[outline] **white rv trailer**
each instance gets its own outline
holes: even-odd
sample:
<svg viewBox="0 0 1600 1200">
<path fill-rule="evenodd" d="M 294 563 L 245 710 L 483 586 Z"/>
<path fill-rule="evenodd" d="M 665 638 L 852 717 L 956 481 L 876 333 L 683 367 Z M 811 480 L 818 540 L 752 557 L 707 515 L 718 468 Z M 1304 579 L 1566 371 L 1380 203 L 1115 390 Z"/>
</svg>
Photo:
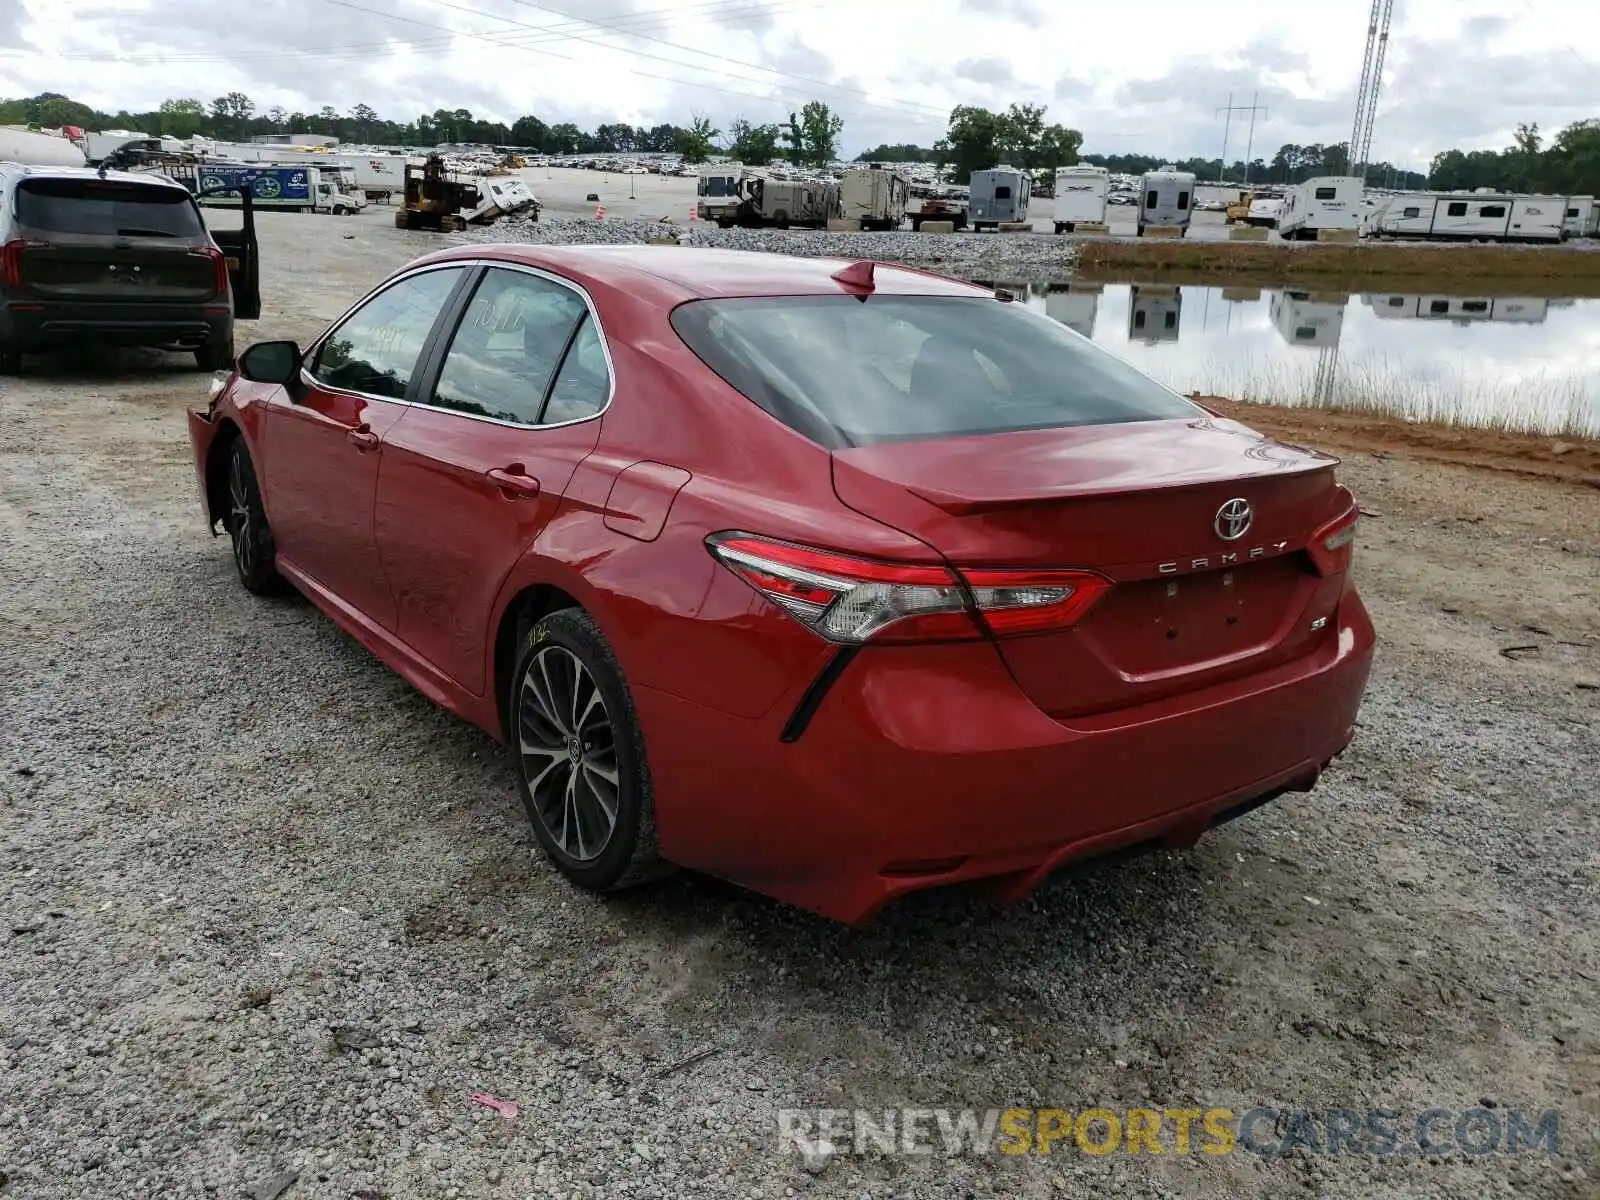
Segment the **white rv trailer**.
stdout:
<svg viewBox="0 0 1600 1200">
<path fill-rule="evenodd" d="M 1434 195 L 1397 195 L 1372 219 L 1369 230 L 1379 236 L 1429 238 L 1439 240 L 1470 240 L 1551 242 L 1562 240 L 1569 201 L 1564 197 L 1521 195 L 1483 191 Z"/>
<path fill-rule="evenodd" d="M 1538 297 L 1484 297 L 1402 294 L 1363 294 L 1360 299 L 1380 318 L 1399 319 L 1446 320 L 1460 324 L 1476 322 L 1514 323 L 1542 323 L 1547 317 L 1552 301 Z"/>
<path fill-rule="evenodd" d="M 1102 291 L 1101 285 L 1096 284 L 1052 285 L 1045 295 L 1044 308 L 1046 315 L 1083 336 L 1092 338 Z"/>
<path fill-rule="evenodd" d="M 1565 236 L 1569 238 L 1577 238 L 1594 236 L 1597 211 L 1595 198 L 1590 196 L 1573 196 L 1568 198 L 1563 229 Z"/>
<path fill-rule="evenodd" d="M 1273 295 L 1269 304 L 1269 312 L 1274 325 L 1284 340 L 1292 345 L 1324 347 L 1338 346 L 1349 297 L 1344 294 L 1314 293 L 1292 290 L 1282 290 Z"/>
<path fill-rule="evenodd" d="M 1109 180 L 1109 170 L 1085 163 L 1057 169 L 1055 173 L 1055 195 L 1053 207 L 1054 233 L 1072 232 L 1079 222 L 1101 223 L 1105 221 Z"/>
<path fill-rule="evenodd" d="M 1169 166 L 1157 171 L 1148 172 L 1142 177 L 1138 224 L 1138 234 L 1142 237 L 1146 226 L 1160 226 L 1177 227 L 1186 231 L 1191 220 L 1196 179 L 1194 174 L 1175 170 Z"/>
<path fill-rule="evenodd" d="M 1130 286 L 1128 329 L 1128 339 L 1153 343 L 1178 340 L 1181 322 L 1182 293 L 1180 288 L 1172 286 L 1135 285 Z"/>
<path fill-rule="evenodd" d="M 875 164 L 848 168 L 842 174 L 838 185 L 842 219 L 857 223 L 861 230 L 889 231 L 899 228 L 905 215 L 909 193 L 909 181 L 899 169 Z"/>
<path fill-rule="evenodd" d="M 1320 229 L 1345 230 L 1359 230 L 1364 215 L 1363 204 L 1364 183 L 1361 179 L 1350 176 L 1313 177 L 1287 189 L 1277 217 L 1278 232 L 1285 240 L 1314 239 Z"/>
</svg>

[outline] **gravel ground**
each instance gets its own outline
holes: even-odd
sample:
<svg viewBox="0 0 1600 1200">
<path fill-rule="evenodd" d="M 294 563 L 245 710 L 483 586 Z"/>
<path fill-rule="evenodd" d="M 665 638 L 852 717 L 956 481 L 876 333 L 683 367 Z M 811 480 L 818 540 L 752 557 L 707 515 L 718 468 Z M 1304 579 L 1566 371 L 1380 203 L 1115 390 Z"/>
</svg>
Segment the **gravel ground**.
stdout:
<svg viewBox="0 0 1600 1200">
<path fill-rule="evenodd" d="M 1057 879 L 1018 909 L 997 913 L 958 893 L 913 897 L 862 930 L 843 929 L 704 878 L 684 877 L 611 901 L 574 893 L 537 856 L 500 749 L 430 706 L 303 601 L 257 602 L 237 588 L 226 547 L 200 528 L 181 408 L 202 398 L 205 381 L 179 357 L 50 362 L 0 389 L 0 1195 L 42 1200 L 192 1196 L 359 1200 L 488 1196 L 1143 1197 L 1593 1197 L 1600 1186 L 1600 897 L 1594 884 L 1600 815 L 1600 682 L 1600 490 L 1363 453 L 1344 469 L 1368 508 L 1358 572 L 1384 641 L 1357 742 L 1312 795 L 1287 798 L 1218 831 L 1199 846 Z M 779 1150 L 775 1111 L 786 1107 L 1088 1105 L 1468 1108 L 1480 1103 L 1562 1112 L 1556 1157 L 1173 1155 L 1137 1156 L 800 1157 Z M 380 275 L 440 240 L 385 228 L 383 212 L 353 223 L 272 215 L 264 221 L 268 310 L 254 335 L 308 337 Z M 476 1092 L 516 1102 L 515 1121 L 469 1101 Z"/>
<path fill-rule="evenodd" d="M 575 220 L 556 217 L 533 222 L 508 221 L 466 233 L 462 240 L 483 243 L 523 242 L 537 244 L 639 244 L 672 237 L 684 244 L 817 257 L 866 258 L 937 270 L 946 274 L 990 280 L 1058 280 L 1070 275 L 1077 258 L 1077 245 L 1068 239 L 1036 234 L 967 233 L 943 235 L 907 232 L 832 233 L 818 230 L 722 229 L 707 223 L 665 223 L 637 220 Z"/>
</svg>

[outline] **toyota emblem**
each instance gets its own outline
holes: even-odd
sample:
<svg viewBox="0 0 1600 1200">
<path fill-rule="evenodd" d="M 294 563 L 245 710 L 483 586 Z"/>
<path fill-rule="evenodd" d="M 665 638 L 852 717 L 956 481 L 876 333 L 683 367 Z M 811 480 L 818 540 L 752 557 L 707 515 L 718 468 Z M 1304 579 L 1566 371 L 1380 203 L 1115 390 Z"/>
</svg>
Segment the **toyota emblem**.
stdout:
<svg viewBox="0 0 1600 1200">
<path fill-rule="evenodd" d="M 1253 516 L 1252 506 L 1247 499 L 1236 498 L 1228 501 L 1221 506 L 1214 517 L 1213 526 L 1216 533 L 1223 541 L 1235 541 L 1244 535 L 1250 528 Z"/>
</svg>

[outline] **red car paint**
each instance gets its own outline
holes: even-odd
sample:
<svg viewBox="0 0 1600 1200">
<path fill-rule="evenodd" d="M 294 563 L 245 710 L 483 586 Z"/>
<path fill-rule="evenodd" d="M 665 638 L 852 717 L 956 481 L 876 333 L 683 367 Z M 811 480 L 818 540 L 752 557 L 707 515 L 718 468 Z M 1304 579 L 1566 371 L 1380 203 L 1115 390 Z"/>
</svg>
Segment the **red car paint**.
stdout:
<svg viewBox="0 0 1600 1200">
<path fill-rule="evenodd" d="M 770 416 L 712 372 L 673 331 L 669 311 L 694 298 L 849 294 L 986 295 L 967 284 L 879 264 L 867 286 L 831 261 L 667 248 L 459 247 L 421 260 L 523 264 L 577 283 L 591 298 L 607 341 L 615 393 L 601 417 L 557 428 L 511 428 L 407 404 L 312 392 L 296 404 L 282 388 L 233 379 L 207 412 L 189 415 L 202 497 L 217 498 L 219 431 L 246 439 L 285 577 L 430 699 L 502 739 L 500 630 L 528 589 L 558 589 L 593 615 L 628 679 L 649 756 L 661 855 L 842 920 L 858 922 L 904 891 L 955 881 L 986 881 L 1003 900 L 1019 899 L 1062 862 L 1141 843 L 1190 844 L 1214 823 L 1286 790 L 1305 790 L 1350 740 L 1373 654 L 1374 632 L 1350 579 L 1346 538 L 1354 502 L 1332 477 L 1336 459 L 1277 443 L 1197 408 L 1192 418 L 886 443 L 831 452 Z M 847 657 L 707 551 L 707 537 L 734 531 L 931 572 L 1039 569 L 1091 572 L 1104 588 L 1072 623 L 1024 636 L 996 636 L 986 618 L 962 617 L 950 640 L 864 646 Z M 1234 497 L 1250 499 L 1261 519 L 1237 547 L 1218 539 L 1212 514 Z M 826 670 L 837 671 L 813 711 L 805 709 Z"/>
</svg>

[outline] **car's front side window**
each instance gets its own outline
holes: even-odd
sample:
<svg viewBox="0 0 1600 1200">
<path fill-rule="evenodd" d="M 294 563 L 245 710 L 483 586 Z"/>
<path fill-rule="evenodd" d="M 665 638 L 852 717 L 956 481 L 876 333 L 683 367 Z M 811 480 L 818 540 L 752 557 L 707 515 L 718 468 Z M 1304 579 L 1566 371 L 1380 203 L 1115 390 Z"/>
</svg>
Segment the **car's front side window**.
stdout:
<svg viewBox="0 0 1600 1200">
<path fill-rule="evenodd" d="M 436 319 L 460 279 L 463 267 L 427 271 L 404 279 L 383 290 L 349 316 L 323 340 L 309 371 L 322 386 L 403 400 L 423 348 Z"/>
<path fill-rule="evenodd" d="M 547 395 L 578 328 L 587 316 L 587 307 L 578 292 L 543 277 L 519 271 L 492 269 L 486 273 L 464 314 L 443 363 L 431 403 L 442 408 L 518 424 L 537 425 Z"/>
</svg>

